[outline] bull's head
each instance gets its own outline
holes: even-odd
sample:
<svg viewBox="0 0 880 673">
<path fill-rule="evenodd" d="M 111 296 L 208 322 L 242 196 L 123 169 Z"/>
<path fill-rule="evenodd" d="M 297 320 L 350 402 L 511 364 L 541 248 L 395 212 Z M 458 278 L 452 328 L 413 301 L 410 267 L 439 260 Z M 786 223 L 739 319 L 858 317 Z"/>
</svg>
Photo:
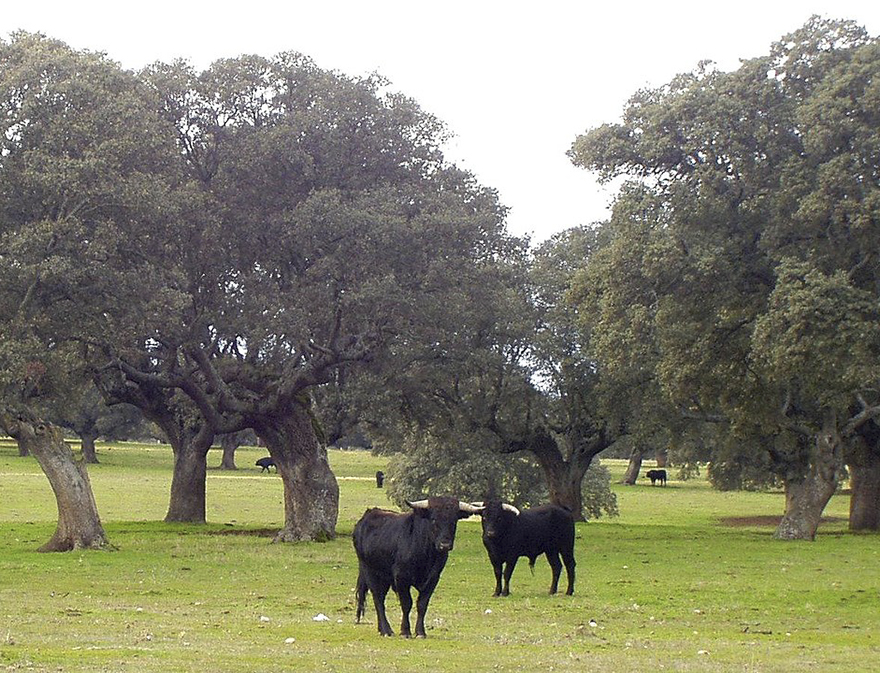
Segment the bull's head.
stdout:
<svg viewBox="0 0 880 673">
<path fill-rule="evenodd" d="M 483 534 L 485 538 L 492 538 L 499 537 L 506 529 L 515 516 L 519 516 L 520 512 L 516 507 L 498 500 L 489 500 L 484 502 L 472 503 L 472 506 L 481 508 Z"/>
<path fill-rule="evenodd" d="M 453 549 L 454 541 L 458 520 L 472 515 L 481 513 L 482 508 L 450 497 L 432 497 L 425 500 L 407 502 L 417 516 L 428 519 L 430 523 L 430 536 L 437 551 L 448 552 Z"/>
</svg>

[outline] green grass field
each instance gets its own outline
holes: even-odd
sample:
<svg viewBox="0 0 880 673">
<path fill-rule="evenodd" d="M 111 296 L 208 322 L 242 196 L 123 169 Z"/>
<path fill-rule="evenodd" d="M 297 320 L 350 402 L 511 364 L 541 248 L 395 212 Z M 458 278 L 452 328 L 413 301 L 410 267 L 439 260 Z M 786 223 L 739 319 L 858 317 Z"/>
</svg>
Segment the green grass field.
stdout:
<svg viewBox="0 0 880 673">
<path fill-rule="evenodd" d="M 263 450 L 240 449 L 237 472 L 208 471 L 208 526 L 164 525 L 172 462 L 170 448 L 156 445 L 99 445 L 100 464 L 89 469 L 104 527 L 117 551 L 40 554 L 35 551 L 54 531 L 56 511 L 49 485 L 32 458 L 19 458 L 12 443 L 0 442 L 0 671 L 393 671 L 877 671 L 880 667 L 880 535 L 851 535 L 846 529 L 847 497 L 834 497 L 815 543 L 786 543 L 773 540 L 768 518 L 781 513 L 781 493 L 716 493 L 701 479 L 654 488 L 645 480 L 632 487 L 617 486 L 621 517 L 578 525 L 576 596 L 548 596 L 549 566 L 541 558 L 532 577 L 524 560 L 516 569 L 509 598 L 493 598 L 494 578 L 480 540 L 479 520 L 464 521 L 428 613 L 429 637 L 424 640 L 379 638 L 371 605 L 365 623 L 355 624 L 353 589 L 357 565 L 350 538 L 354 523 L 368 506 L 391 506 L 371 478 L 384 461 L 364 452 L 330 452 L 341 490 L 339 538 L 326 544 L 276 545 L 269 538 L 282 522 L 282 488 L 279 476 L 262 474 L 253 464 Z M 400 612 L 394 597 L 389 597 L 389 617 L 396 630 Z M 615 477 L 623 473 L 623 462 L 607 461 Z M 209 465 L 219 464 L 220 454 L 212 452 Z"/>
</svg>

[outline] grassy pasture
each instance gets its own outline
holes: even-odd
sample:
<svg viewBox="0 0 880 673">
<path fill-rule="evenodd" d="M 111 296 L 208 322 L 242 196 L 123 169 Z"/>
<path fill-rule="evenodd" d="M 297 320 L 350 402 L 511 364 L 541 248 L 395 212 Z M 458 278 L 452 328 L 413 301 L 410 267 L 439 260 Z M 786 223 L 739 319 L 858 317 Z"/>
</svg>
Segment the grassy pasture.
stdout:
<svg viewBox="0 0 880 673">
<path fill-rule="evenodd" d="M 847 497 L 834 497 L 816 543 L 775 542 L 766 519 L 782 512 L 780 493 L 717 493 L 701 479 L 652 488 L 646 479 L 632 487 L 617 486 L 621 517 L 578 525 L 576 596 L 548 596 L 549 568 L 540 558 L 533 577 L 521 560 L 508 599 L 491 598 L 495 582 L 481 543 L 477 519 L 461 522 L 454 550 L 428 612 L 429 637 L 425 640 L 380 639 L 371 606 L 365 624 L 355 625 L 353 586 L 357 568 L 350 537 L 354 522 L 368 506 L 389 506 L 383 490 L 376 489 L 372 476 L 384 461 L 363 452 L 332 451 L 330 458 L 341 485 L 339 538 L 326 544 L 272 545 L 268 535 L 282 523 L 281 479 L 252 465 L 262 450 L 240 449 L 237 472 L 208 471 L 208 526 L 163 525 L 171 474 L 171 452 L 164 445 L 99 445 L 100 464 L 89 469 L 103 523 L 116 551 L 41 555 L 34 550 L 53 534 L 56 512 L 49 485 L 32 458 L 19 458 L 13 444 L 0 441 L 0 671 L 417 671 L 873 671 L 880 660 L 880 537 L 846 532 Z M 400 615 L 395 599 L 389 598 L 389 617 L 395 627 Z M 617 477 L 623 472 L 623 462 L 606 462 Z M 219 464 L 219 452 L 210 456 L 210 465 Z"/>
</svg>

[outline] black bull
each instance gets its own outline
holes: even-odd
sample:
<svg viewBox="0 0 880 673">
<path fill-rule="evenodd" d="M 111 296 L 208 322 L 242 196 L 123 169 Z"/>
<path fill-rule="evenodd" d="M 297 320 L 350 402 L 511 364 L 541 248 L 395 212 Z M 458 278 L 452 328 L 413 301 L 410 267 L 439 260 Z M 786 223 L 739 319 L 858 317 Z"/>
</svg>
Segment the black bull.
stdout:
<svg viewBox="0 0 880 673">
<path fill-rule="evenodd" d="M 353 536 L 355 550 L 359 561 L 359 572 L 357 582 L 357 622 L 363 614 L 367 589 L 372 593 L 377 616 L 379 634 L 386 636 L 394 635 L 385 612 L 385 598 L 390 587 L 397 593 L 402 611 L 400 634 L 408 638 L 411 634 L 409 617 L 413 602 L 411 594 L 412 586 L 418 591 L 416 629 L 416 636 L 426 637 L 424 622 L 428 604 L 453 546 L 458 520 L 480 512 L 479 508 L 450 497 L 434 497 L 422 501 L 407 503 L 414 511 L 403 514 L 375 508 L 367 510 L 355 526 Z"/>
</svg>

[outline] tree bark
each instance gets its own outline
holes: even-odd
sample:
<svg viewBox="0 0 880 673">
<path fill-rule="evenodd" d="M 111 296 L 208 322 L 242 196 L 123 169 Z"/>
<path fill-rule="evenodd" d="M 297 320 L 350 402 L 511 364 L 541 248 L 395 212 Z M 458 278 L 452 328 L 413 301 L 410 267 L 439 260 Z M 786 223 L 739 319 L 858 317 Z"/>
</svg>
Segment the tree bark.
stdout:
<svg viewBox="0 0 880 673">
<path fill-rule="evenodd" d="M 184 433 L 181 441 L 171 444 L 174 455 L 174 465 L 168 513 L 165 517 L 165 522 L 193 523 L 206 523 L 206 493 L 207 457 L 213 438 L 213 433 L 203 425 L 198 434 Z"/>
<path fill-rule="evenodd" d="M 836 490 L 842 466 L 841 451 L 841 442 L 833 415 L 829 415 L 823 425 L 823 429 L 815 439 L 815 453 L 808 471 L 805 476 L 785 480 L 785 513 L 774 534 L 777 539 L 794 540 L 814 540 L 825 507 Z"/>
<path fill-rule="evenodd" d="M 312 413 L 306 403 L 294 402 L 286 414 L 256 419 L 254 425 L 258 435 L 264 440 L 282 478 L 284 493 L 284 526 L 275 537 L 274 542 L 290 542 L 310 540 L 325 541 L 334 538 L 338 515 L 339 493 L 338 483 L 329 465 L 326 448 L 319 440 Z"/>
<path fill-rule="evenodd" d="M 81 441 L 81 449 L 83 457 L 85 463 L 90 464 L 97 464 L 99 463 L 96 452 L 96 447 L 95 443 L 99 434 L 94 431 L 79 432 Z"/>
<path fill-rule="evenodd" d="M 643 460 L 644 449 L 637 446 L 632 449 L 630 456 L 628 465 L 624 475 L 621 481 L 622 484 L 632 485 L 636 484 Z"/>
<path fill-rule="evenodd" d="M 550 503 L 569 509 L 573 514 L 575 521 L 584 521 L 582 486 L 584 477 L 594 457 L 608 446 L 603 434 L 599 432 L 599 437 L 591 440 L 577 432 L 572 431 L 564 436 L 551 434 L 541 429 L 536 431 L 526 444 L 526 448 L 534 453 L 546 477 L 549 491 Z M 560 440 L 570 445 L 567 460 L 560 446 Z"/>
<path fill-rule="evenodd" d="M 214 437 L 213 428 L 201 418 L 197 420 L 185 411 L 164 402 L 158 402 L 150 406 L 145 405 L 141 408 L 145 416 L 161 428 L 171 446 L 174 458 L 172 481 L 168 509 L 164 521 L 171 523 L 206 523 L 206 494 L 207 456 Z"/>
<path fill-rule="evenodd" d="M 852 490 L 850 505 L 849 524 L 849 529 L 854 531 L 867 530 L 880 530 L 880 458 L 875 457 L 873 464 L 869 465 L 850 466 L 850 478 Z"/>
<path fill-rule="evenodd" d="M 847 462 L 850 474 L 851 495 L 849 519 L 849 528 L 854 531 L 867 530 L 880 530 L 880 452 L 875 442 L 871 447 L 863 441 L 853 441 L 853 447 L 847 453 Z"/>
<path fill-rule="evenodd" d="M 224 470 L 236 470 L 235 457 L 235 452 L 240 444 L 239 433 L 228 433 L 221 436 L 220 442 L 222 450 L 222 456 L 221 463 L 219 467 Z"/>
<path fill-rule="evenodd" d="M 667 448 L 663 448 L 656 450 L 655 456 L 656 460 L 656 464 L 658 468 L 666 468 L 668 465 L 668 457 L 669 453 Z"/>
<path fill-rule="evenodd" d="M 19 457 L 29 457 L 30 453 L 27 447 L 24 443 L 20 438 L 13 438 L 17 440 L 16 441 L 18 449 L 18 453 Z"/>
<path fill-rule="evenodd" d="M 58 513 L 57 529 L 51 539 L 38 550 L 44 552 L 67 551 L 75 549 L 99 549 L 108 546 L 108 541 L 100 520 L 88 474 L 84 463 L 76 461 L 69 446 L 64 440 L 60 429 L 39 421 L 30 422 L 20 419 L 12 420 L 4 417 L 3 424 L 9 433 L 31 453 L 35 456 L 48 479 L 55 495 Z"/>
</svg>

